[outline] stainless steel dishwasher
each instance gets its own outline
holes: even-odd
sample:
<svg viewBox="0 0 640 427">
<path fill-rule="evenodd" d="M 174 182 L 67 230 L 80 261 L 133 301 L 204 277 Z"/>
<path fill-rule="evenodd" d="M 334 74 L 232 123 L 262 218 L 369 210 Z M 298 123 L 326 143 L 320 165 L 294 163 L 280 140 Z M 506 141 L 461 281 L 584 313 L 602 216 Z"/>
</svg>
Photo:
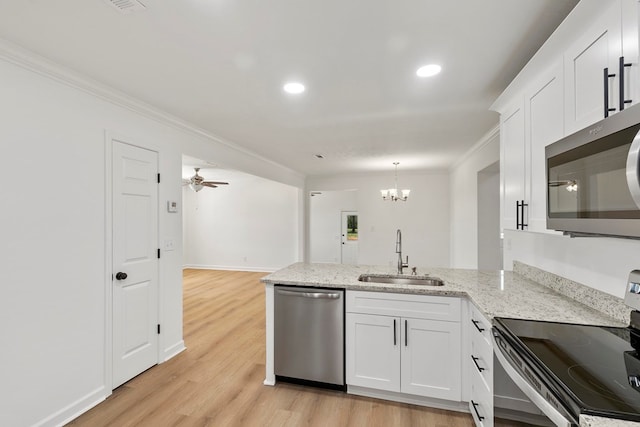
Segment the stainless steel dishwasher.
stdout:
<svg viewBox="0 0 640 427">
<path fill-rule="evenodd" d="M 274 317 L 275 327 L 274 334 L 275 346 L 274 351 L 275 373 L 278 380 L 308 384 L 336 389 L 345 390 L 344 331 L 344 290 L 285 286 L 275 285 Z"/>
</svg>

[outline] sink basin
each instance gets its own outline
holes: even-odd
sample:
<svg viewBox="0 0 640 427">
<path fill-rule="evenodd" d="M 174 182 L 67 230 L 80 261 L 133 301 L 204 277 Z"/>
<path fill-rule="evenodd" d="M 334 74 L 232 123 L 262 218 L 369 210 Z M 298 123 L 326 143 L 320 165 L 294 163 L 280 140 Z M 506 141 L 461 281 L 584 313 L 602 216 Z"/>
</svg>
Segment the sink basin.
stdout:
<svg viewBox="0 0 640 427">
<path fill-rule="evenodd" d="M 443 286 L 444 282 L 439 278 L 424 276 L 398 276 L 374 274 L 363 274 L 359 276 L 358 280 L 362 282 L 368 282 L 392 284 L 407 285 L 437 286 Z"/>
</svg>

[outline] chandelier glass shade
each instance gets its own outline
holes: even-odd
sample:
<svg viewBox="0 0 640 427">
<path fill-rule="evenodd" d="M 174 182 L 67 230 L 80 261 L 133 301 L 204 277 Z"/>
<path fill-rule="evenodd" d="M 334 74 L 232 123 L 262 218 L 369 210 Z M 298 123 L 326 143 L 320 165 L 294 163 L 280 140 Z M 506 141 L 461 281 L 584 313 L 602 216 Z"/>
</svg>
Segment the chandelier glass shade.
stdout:
<svg viewBox="0 0 640 427">
<path fill-rule="evenodd" d="M 394 201 L 399 201 L 397 200 L 406 201 L 408 198 L 410 193 L 409 189 L 398 190 L 397 177 L 397 169 L 399 162 L 394 162 L 395 170 L 395 187 L 388 189 L 380 189 L 381 195 L 383 200 Z"/>
</svg>

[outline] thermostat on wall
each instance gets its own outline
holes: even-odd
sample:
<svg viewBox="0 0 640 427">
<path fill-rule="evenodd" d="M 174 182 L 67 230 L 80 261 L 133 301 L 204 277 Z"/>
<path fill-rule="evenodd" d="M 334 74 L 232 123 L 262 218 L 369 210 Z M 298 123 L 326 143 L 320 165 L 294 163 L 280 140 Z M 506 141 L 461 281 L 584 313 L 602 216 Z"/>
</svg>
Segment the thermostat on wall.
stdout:
<svg viewBox="0 0 640 427">
<path fill-rule="evenodd" d="M 167 204 L 167 208 L 169 213 L 176 213 L 178 212 L 178 208 L 177 203 L 176 201 L 168 201 Z"/>
</svg>

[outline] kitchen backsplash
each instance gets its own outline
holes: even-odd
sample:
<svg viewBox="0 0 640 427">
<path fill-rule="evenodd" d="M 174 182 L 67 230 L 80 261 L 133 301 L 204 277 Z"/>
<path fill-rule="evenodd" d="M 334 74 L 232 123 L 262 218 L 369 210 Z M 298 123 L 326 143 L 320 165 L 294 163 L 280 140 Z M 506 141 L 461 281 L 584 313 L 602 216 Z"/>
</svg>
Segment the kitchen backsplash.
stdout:
<svg viewBox="0 0 640 427">
<path fill-rule="evenodd" d="M 631 308 L 626 305 L 623 299 L 614 296 L 582 284 L 545 271 L 518 261 L 513 261 L 513 272 L 556 291 L 585 305 L 604 313 L 621 322 L 628 324 Z"/>
</svg>

